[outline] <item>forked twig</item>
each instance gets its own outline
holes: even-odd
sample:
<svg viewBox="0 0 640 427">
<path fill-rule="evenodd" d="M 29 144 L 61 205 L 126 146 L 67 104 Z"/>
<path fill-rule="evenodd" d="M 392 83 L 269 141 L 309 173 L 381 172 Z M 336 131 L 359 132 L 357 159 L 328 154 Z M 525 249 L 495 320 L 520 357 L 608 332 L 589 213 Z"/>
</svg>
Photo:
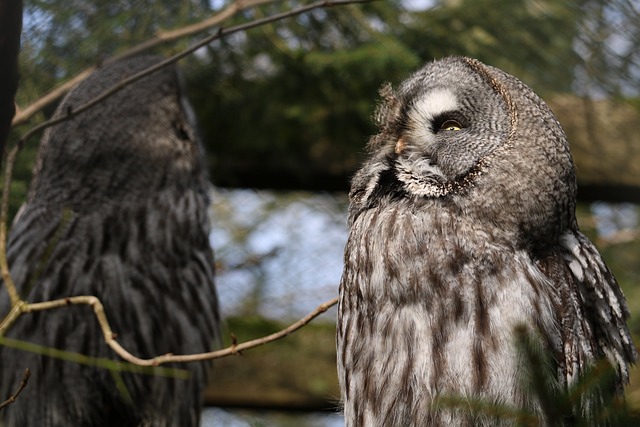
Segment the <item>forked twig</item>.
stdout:
<svg viewBox="0 0 640 427">
<path fill-rule="evenodd" d="M 123 81 L 124 85 L 121 87 L 115 86 L 104 92 L 95 103 L 100 101 L 116 92 L 126 85 L 186 56 L 198 49 L 224 36 L 254 28 L 262 25 L 305 13 L 313 9 L 322 8 L 358 3 L 366 3 L 374 0 L 323 0 L 311 4 L 226 29 L 220 28 L 216 33 L 199 41 L 185 50 L 168 58 L 150 69 L 150 71 L 137 74 Z M 218 14 L 206 20 L 181 29 L 160 33 L 157 37 L 132 48 L 106 61 L 106 64 L 128 57 L 149 49 L 165 42 L 198 32 L 217 25 L 240 11 L 274 0 L 242 0 L 233 4 Z M 23 123 L 35 113 L 64 94 L 98 68 L 94 66 L 83 71 L 71 79 L 33 103 L 17 112 L 12 122 L 13 126 Z M 27 139 L 36 132 L 65 120 L 94 105 L 92 101 L 75 110 L 67 117 L 60 120 L 50 120 L 35 127 L 24 135 L 21 142 Z"/>
<path fill-rule="evenodd" d="M 338 297 L 334 298 L 321 304 L 313 311 L 289 326 L 273 334 L 239 344 L 235 343 L 224 349 L 203 353 L 180 355 L 167 354 L 148 359 L 142 359 L 135 356 L 128 351 L 117 341 L 116 336 L 112 330 L 103 306 L 100 300 L 94 296 L 74 296 L 45 302 L 28 304 L 22 301 L 16 306 L 19 313 L 14 317 L 16 318 L 23 314 L 65 307 L 71 305 L 87 305 L 91 306 L 103 333 L 105 341 L 121 358 L 132 364 L 140 366 L 157 366 L 168 363 L 181 363 L 216 359 L 232 355 L 239 355 L 241 351 L 260 346 L 283 338 L 303 327 L 338 302 Z M 6 325 L 6 318 L 0 326 L 6 331 L 10 324 Z M 0 329 L 0 336 L 4 335 Z"/>
<path fill-rule="evenodd" d="M 7 260 L 7 234 L 8 202 L 12 171 L 16 156 L 24 142 L 38 131 L 66 120 L 89 109 L 126 86 L 188 55 L 202 47 L 221 37 L 301 14 L 317 8 L 337 6 L 347 4 L 369 2 L 373 0 L 322 0 L 311 4 L 226 29 L 221 28 L 214 34 L 199 41 L 183 51 L 170 57 L 154 66 L 130 77 L 113 86 L 94 99 L 69 111 L 66 115 L 45 122 L 27 132 L 16 146 L 8 153 L 4 179 L 2 202 L 0 206 L 0 271 L 11 301 L 11 311 L 0 323 L 0 336 L 3 336 L 13 323 L 23 314 L 75 305 L 87 305 L 91 306 L 102 330 L 106 343 L 123 359 L 138 366 L 154 366 L 174 362 L 189 362 L 214 359 L 238 354 L 242 351 L 272 342 L 287 336 L 302 327 L 337 303 L 337 297 L 318 306 L 314 311 L 282 330 L 270 335 L 239 344 L 234 341 L 230 347 L 221 350 L 205 353 L 181 355 L 166 354 L 149 359 L 142 359 L 133 355 L 118 343 L 109 323 L 102 302 L 95 296 L 77 296 L 37 303 L 28 303 L 21 299 L 11 278 Z M 234 3 L 238 10 L 227 12 L 232 14 L 244 8 L 266 2 L 271 0 L 247 0 Z M 24 387 L 22 386 L 13 396 L 14 400 Z M 226 19 L 226 15 L 219 20 Z"/>
</svg>

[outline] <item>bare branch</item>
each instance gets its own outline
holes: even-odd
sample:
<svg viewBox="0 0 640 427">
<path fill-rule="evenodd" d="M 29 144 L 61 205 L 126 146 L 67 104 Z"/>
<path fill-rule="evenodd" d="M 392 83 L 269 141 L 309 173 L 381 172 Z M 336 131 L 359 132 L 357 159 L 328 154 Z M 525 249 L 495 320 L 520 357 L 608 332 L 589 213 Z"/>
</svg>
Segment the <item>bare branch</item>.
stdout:
<svg viewBox="0 0 640 427">
<path fill-rule="evenodd" d="M 31 374 L 30 370 L 27 368 L 24 373 L 20 384 L 17 390 L 10 396 L 4 402 L 0 403 L 0 410 L 7 406 L 14 403 L 20 394 L 24 389 L 26 387 Z"/>
<path fill-rule="evenodd" d="M 19 108 L 14 117 L 12 122 L 12 126 L 16 126 L 24 123 L 39 111 L 65 94 L 72 88 L 80 82 L 85 79 L 93 72 L 97 69 L 97 66 L 93 66 L 84 70 L 44 95 L 29 105 L 28 106 Z"/>
<path fill-rule="evenodd" d="M 168 367 L 140 366 L 124 361 L 111 359 L 106 357 L 96 357 L 77 352 L 60 349 L 17 339 L 5 337 L 0 337 L 0 345 L 11 348 L 56 359 L 107 370 L 114 373 L 126 372 L 147 375 L 167 377 L 181 379 L 186 379 L 190 377 L 190 372 L 184 369 Z"/>
<path fill-rule="evenodd" d="M 306 325 L 315 318 L 337 303 L 337 297 L 320 305 L 312 312 L 286 328 L 270 335 L 239 344 L 233 343 L 230 347 L 212 352 L 183 355 L 166 354 L 149 359 L 142 359 L 133 355 L 118 343 L 116 339 L 116 334 L 112 331 L 102 304 L 96 296 L 75 296 L 46 302 L 26 304 L 22 306 L 21 313 L 27 313 L 65 307 L 71 305 L 88 305 L 92 307 L 103 333 L 106 343 L 124 360 L 137 366 L 157 366 L 168 363 L 180 363 L 215 359 L 238 354 L 242 351 L 269 343 L 285 337 Z"/>
<path fill-rule="evenodd" d="M 12 171 L 19 148 L 17 145 L 8 153 L 5 168 L 5 176 L 3 182 L 3 186 L 2 201 L 0 207 L 0 271 L 2 278 L 4 284 L 10 297 L 11 304 L 14 309 L 20 299 L 15 285 L 10 275 L 7 258 L 7 233 L 8 213 L 9 197 Z M 5 323 L 4 320 L 0 325 L 0 334 Z"/>
<path fill-rule="evenodd" d="M 12 171 L 16 156 L 26 140 L 40 130 L 59 123 L 85 111 L 133 82 L 146 76 L 169 64 L 173 63 L 215 40 L 230 34 L 246 30 L 304 13 L 317 8 L 368 2 L 373 0 L 322 0 L 311 4 L 226 29 L 220 28 L 216 33 L 201 40 L 180 53 L 172 56 L 152 67 L 128 78 L 113 86 L 94 99 L 76 108 L 70 110 L 65 116 L 50 120 L 35 127 L 25 134 L 19 144 L 12 148 L 7 157 L 2 200 L 0 208 L 0 271 L 11 300 L 12 309 L 0 324 L 0 340 L 7 346 L 9 338 L 1 338 L 20 315 L 33 312 L 66 307 L 70 305 L 88 305 L 92 308 L 100 326 L 106 342 L 122 359 L 137 366 L 152 367 L 167 363 L 190 362 L 215 359 L 238 354 L 242 351 L 269 343 L 285 337 L 301 328 L 336 304 L 339 298 L 326 301 L 306 316 L 282 330 L 270 335 L 239 344 L 234 339 L 231 346 L 225 349 L 206 353 L 179 355 L 167 354 L 148 359 L 142 359 L 133 355 L 118 343 L 109 323 L 102 302 L 95 296 L 76 296 L 38 303 L 28 303 L 21 299 L 11 278 L 7 260 L 7 223 L 8 201 Z M 273 0 L 239 0 L 223 12 L 229 15 L 218 16 L 219 22 L 244 8 L 267 2 Z M 63 357 L 67 352 L 55 349 L 49 349 L 48 354 L 54 357 Z M 158 38 L 167 37 L 179 37 L 175 34 L 169 32 L 169 36 L 159 34 Z"/>
<path fill-rule="evenodd" d="M 12 307 L 8 314 L 4 317 L 0 323 L 0 339 L 2 338 L 11 326 L 23 313 L 23 306 L 27 303 L 19 299 L 18 303 L 13 306 Z"/>
<path fill-rule="evenodd" d="M 91 108 L 105 99 L 132 83 L 170 64 L 174 63 L 216 40 L 228 35 L 244 31 L 270 23 L 302 14 L 317 8 L 323 8 L 356 3 L 366 3 L 373 0 L 323 0 L 314 3 L 264 18 L 255 20 L 226 29 L 221 27 L 216 33 L 197 42 L 186 49 L 170 57 L 143 71 L 129 77 L 108 89 L 98 96 L 90 101 L 76 108 L 71 109 L 68 113 L 60 117 L 46 121 L 28 131 L 21 139 L 20 146 L 24 144 L 28 139 L 36 133 L 46 128 L 67 120 Z"/>
<path fill-rule="evenodd" d="M 338 302 L 338 296 L 321 304 L 313 311 L 293 324 L 282 330 L 267 336 L 228 347 L 224 349 L 206 353 L 183 355 L 167 355 L 145 360 L 137 359 L 143 362 L 143 366 L 149 365 L 154 366 L 166 363 L 177 362 L 187 362 L 205 360 L 211 360 L 238 354 L 242 351 L 269 343 L 285 337 L 303 327 L 315 318 L 326 311 Z"/>
<path fill-rule="evenodd" d="M 145 51 L 162 43 L 175 40 L 187 36 L 203 31 L 209 28 L 213 27 L 230 18 L 241 11 L 267 3 L 272 2 L 276 0 L 238 0 L 230 5 L 221 12 L 203 21 L 184 27 L 173 30 L 158 33 L 156 37 L 144 43 L 125 52 L 127 56 L 132 56 L 141 52 Z"/>
<path fill-rule="evenodd" d="M 164 32 L 160 32 L 153 38 L 122 52 L 108 59 L 101 64 L 105 65 L 144 52 L 164 43 L 168 42 L 203 31 L 209 28 L 217 25 L 244 10 L 266 3 L 272 2 L 275 0 L 238 0 L 230 5 L 222 11 L 203 21 L 181 28 Z M 12 126 L 16 126 L 24 123 L 37 112 L 65 94 L 73 87 L 86 78 L 97 69 L 97 66 L 92 66 L 84 70 L 59 86 L 55 88 L 31 104 L 17 112 L 12 122 Z"/>
</svg>

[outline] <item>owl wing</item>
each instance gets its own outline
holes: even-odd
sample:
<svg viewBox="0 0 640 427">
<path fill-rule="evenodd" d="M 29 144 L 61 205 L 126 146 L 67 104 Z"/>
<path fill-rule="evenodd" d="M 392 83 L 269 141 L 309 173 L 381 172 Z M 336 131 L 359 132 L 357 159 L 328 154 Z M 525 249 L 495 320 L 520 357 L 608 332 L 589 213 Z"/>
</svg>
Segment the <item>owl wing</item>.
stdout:
<svg viewBox="0 0 640 427">
<path fill-rule="evenodd" d="M 580 324 L 578 328 L 572 328 L 572 332 L 582 333 L 587 332 L 588 338 L 593 344 L 594 357 L 598 358 L 605 355 L 618 372 L 618 376 L 623 383 L 627 383 L 629 379 L 629 364 L 637 360 L 637 353 L 626 324 L 629 315 L 629 311 L 623 294 L 617 282 L 593 244 L 576 227 L 563 235 L 560 240 L 562 256 L 569 268 L 572 277 L 570 279 L 569 300 L 571 305 L 580 304 L 578 313 L 582 312 L 582 319 L 576 319 Z M 577 344 L 582 339 L 565 341 L 565 356 L 568 370 L 567 375 L 569 379 L 584 369 L 584 358 L 585 352 L 580 349 L 585 343 Z M 576 367 L 576 359 L 583 359 L 578 362 Z M 571 369 L 572 364 L 577 369 Z M 570 341 L 575 341 L 573 346 Z"/>
</svg>

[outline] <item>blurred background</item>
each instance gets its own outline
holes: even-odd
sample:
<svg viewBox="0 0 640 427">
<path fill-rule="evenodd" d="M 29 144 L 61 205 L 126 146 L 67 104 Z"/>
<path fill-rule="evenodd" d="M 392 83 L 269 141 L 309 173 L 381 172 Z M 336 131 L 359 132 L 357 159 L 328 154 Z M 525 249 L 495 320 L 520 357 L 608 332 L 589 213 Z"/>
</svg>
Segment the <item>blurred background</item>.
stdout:
<svg viewBox="0 0 640 427">
<path fill-rule="evenodd" d="M 468 55 L 519 77 L 549 103 L 569 136 L 579 177 L 579 222 L 583 231 L 596 243 L 624 290 L 633 315 L 629 324 L 637 341 L 640 337 L 640 247 L 637 204 L 640 200 L 640 21 L 640 6 L 636 0 L 381 0 L 321 9 L 218 40 L 181 61 L 190 99 L 199 118 L 211 179 L 214 185 L 211 215 L 215 228 L 210 238 L 217 255 L 218 286 L 229 345 L 231 333 L 243 342 L 278 330 L 337 295 L 345 236 L 348 181 L 360 162 L 368 137 L 375 132 L 371 119 L 383 81 L 396 85 L 426 61 L 449 55 Z M 22 108 L 82 70 L 144 41 L 164 30 L 176 29 L 208 18 L 234 2 L 218 0 L 24 0 L 25 13 L 20 62 L 21 78 L 17 101 Z M 334 343 L 335 308 L 287 339 L 216 362 L 214 380 L 206 392 L 205 426 L 340 426 Z M 12 190 L 11 208 L 14 213 L 26 194 L 38 141 L 29 141 L 19 158 Z M 296 8 L 311 1 L 263 1 L 260 6 L 243 10 L 224 22 L 225 27 Z M 182 38 L 153 49 L 166 57 L 181 50 L 196 39 L 217 31 L 216 27 L 190 38 Z M 13 130 L 10 143 L 54 112 L 54 102 Z M 627 395 L 632 406 L 640 407 L 640 384 L 636 371 Z"/>
</svg>

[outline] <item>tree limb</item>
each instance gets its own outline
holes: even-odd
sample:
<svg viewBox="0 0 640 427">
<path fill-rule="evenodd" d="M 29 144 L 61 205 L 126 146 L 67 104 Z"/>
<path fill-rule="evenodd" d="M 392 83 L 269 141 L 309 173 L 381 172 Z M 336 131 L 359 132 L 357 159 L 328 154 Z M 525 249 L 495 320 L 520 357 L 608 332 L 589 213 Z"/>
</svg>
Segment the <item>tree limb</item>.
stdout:
<svg viewBox="0 0 640 427">
<path fill-rule="evenodd" d="M 9 198 L 11 179 L 13 167 L 18 152 L 19 146 L 15 146 L 7 155 L 5 170 L 5 175 L 3 180 L 2 201 L 0 205 L 0 271 L 2 279 L 10 298 L 12 308 L 16 307 L 20 300 L 16 287 L 10 275 L 7 258 L 7 234 L 8 212 Z M 0 336 L 2 333 L 2 326 L 5 324 L 4 319 L 0 324 Z"/>
<path fill-rule="evenodd" d="M 117 341 L 116 336 L 112 330 L 107 318 L 104 307 L 98 298 L 94 296 L 75 296 L 39 303 L 26 303 L 22 301 L 13 309 L 20 313 L 13 317 L 17 318 L 23 314 L 65 307 L 72 305 L 87 305 L 91 306 L 103 333 L 105 341 L 122 359 L 134 365 L 154 367 L 168 363 L 181 363 L 216 359 L 232 355 L 237 355 L 245 350 L 263 345 L 283 338 L 303 327 L 338 302 L 338 297 L 334 298 L 321 304 L 314 310 L 288 327 L 270 335 L 238 344 L 234 343 L 225 349 L 203 353 L 180 355 L 167 354 L 148 359 L 139 358 L 130 353 Z M 4 320 L 0 328 L 0 338 L 9 327 Z"/>
<path fill-rule="evenodd" d="M 238 0 L 220 12 L 203 21 L 174 30 L 164 31 L 160 31 L 155 37 L 122 52 L 102 62 L 102 66 L 146 51 L 165 43 L 200 32 L 217 25 L 244 10 L 266 3 L 272 2 L 275 0 Z M 11 125 L 16 126 L 24 123 L 36 113 L 65 94 L 72 88 L 86 78 L 99 67 L 92 66 L 77 74 L 67 81 L 63 83 L 26 107 L 19 110 L 13 119 Z"/>
<path fill-rule="evenodd" d="M 17 390 L 10 396 L 4 402 L 0 403 L 0 410 L 7 406 L 14 403 L 20 394 L 24 389 L 26 387 L 31 374 L 30 370 L 27 368 L 24 373 L 20 384 Z"/>
<path fill-rule="evenodd" d="M 21 299 L 11 278 L 7 260 L 7 219 L 9 191 L 13 166 L 18 152 L 26 140 L 40 130 L 59 123 L 85 111 L 131 83 L 148 75 L 192 53 L 198 49 L 224 36 L 253 28 L 304 13 L 314 9 L 348 4 L 369 2 L 373 0 L 322 0 L 308 5 L 225 29 L 221 28 L 214 34 L 204 38 L 178 54 L 172 56 L 152 67 L 128 78 L 113 86 L 94 99 L 76 108 L 70 109 L 66 115 L 43 123 L 31 129 L 8 154 L 5 172 L 2 202 L 0 206 L 0 271 L 11 300 L 11 311 L 0 323 L 0 337 L 4 335 L 13 323 L 23 314 L 75 305 L 87 305 L 91 306 L 98 321 L 107 344 L 124 360 L 139 366 L 156 366 L 167 363 L 188 362 L 214 359 L 238 354 L 242 351 L 280 339 L 298 330 L 337 303 L 338 298 L 327 301 L 306 316 L 282 330 L 270 335 L 239 344 L 234 342 L 229 348 L 206 353 L 179 355 L 167 354 L 148 359 L 142 359 L 133 355 L 118 343 L 109 323 L 102 302 L 95 296 L 76 296 L 38 303 L 28 303 Z M 229 13 L 219 18 L 221 20 L 244 8 L 266 2 L 271 0 L 240 0 L 231 6 L 222 13 Z"/>
<path fill-rule="evenodd" d="M 28 131 L 21 139 L 19 146 L 21 146 L 32 136 L 36 133 L 46 128 L 67 120 L 91 108 L 105 99 L 132 83 L 170 64 L 174 63 L 216 40 L 228 35 L 252 29 L 263 25 L 281 20 L 308 12 L 314 9 L 332 7 L 342 5 L 358 3 L 367 3 L 373 0 L 322 0 L 310 4 L 264 18 L 255 20 L 225 29 L 220 27 L 216 33 L 210 36 L 204 38 L 182 51 L 170 57 L 147 69 L 125 79 L 105 91 L 95 98 L 76 108 L 72 108 L 63 116 L 46 121 Z"/>
</svg>

